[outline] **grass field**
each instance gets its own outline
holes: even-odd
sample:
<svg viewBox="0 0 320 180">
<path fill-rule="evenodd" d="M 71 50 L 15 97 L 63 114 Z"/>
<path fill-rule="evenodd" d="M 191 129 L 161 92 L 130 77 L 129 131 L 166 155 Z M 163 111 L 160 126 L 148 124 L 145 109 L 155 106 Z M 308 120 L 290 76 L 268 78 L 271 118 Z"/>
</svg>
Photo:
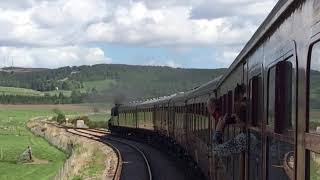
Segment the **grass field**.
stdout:
<svg viewBox="0 0 320 180">
<path fill-rule="evenodd" d="M 310 168 L 310 180 L 319 180 L 320 174 L 320 155 L 315 153 L 311 153 Z"/>
<path fill-rule="evenodd" d="M 43 95 L 47 94 L 51 96 L 57 95 L 57 96 L 61 93 L 63 93 L 64 96 L 69 97 L 71 96 L 71 91 L 63 90 L 49 91 L 45 91 L 43 92 L 30 89 L 23 88 L 9 87 L 0 86 L 0 94 L 8 95 L 12 95 L 29 96 L 45 96 Z"/>
<path fill-rule="evenodd" d="M 90 89 L 94 88 L 99 91 L 107 90 L 108 89 L 112 86 L 116 84 L 116 81 L 115 80 L 105 79 L 106 80 L 91 81 L 87 81 L 83 83 L 85 91 L 86 90 L 92 90 Z"/>
<path fill-rule="evenodd" d="M 20 88 L 10 87 L 6 87 L 0 86 L 0 94 L 10 95 L 14 95 L 29 96 L 43 96 L 43 93 L 39 91 L 37 91 L 30 89 Z"/>
<path fill-rule="evenodd" d="M 17 179 L 32 180 L 43 180 L 52 178 L 63 164 L 67 157 L 66 154 L 52 146 L 43 139 L 35 136 L 26 129 L 25 126 L 26 121 L 33 117 L 40 116 L 50 116 L 55 114 L 52 111 L 53 108 L 58 108 L 62 110 L 67 114 L 82 115 L 93 110 L 89 107 L 86 106 L 64 105 L 36 105 L 32 106 L 24 105 L 0 105 L 0 179 L 13 180 Z M 28 145 L 32 146 L 34 156 L 39 159 L 48 161 L 48 163 L 42 164 L 23 164 L 18 162 L 17 160 L 20 154 L 26 149 Z"/>
<path fill-rule="evenodd" d="M 96 114 L 88 115 L 88 116 L 90 120 L 95 122 L 100 121 L 106 121 L 111 117 L 110 114 L 102 113 L 98 114 Z"/>
<path fill-rule="evenodd" d="M 63 93 L 64 96 L 69 97 L 71 96 L 72 91 L 64 90 L 57 90 L 53 91 L 48 91 L 40 92 L 44 95 L 47 94 L 51 96 L 52 96 L 56 95 L 57 96 L 61 93 Z"/>
</svg>

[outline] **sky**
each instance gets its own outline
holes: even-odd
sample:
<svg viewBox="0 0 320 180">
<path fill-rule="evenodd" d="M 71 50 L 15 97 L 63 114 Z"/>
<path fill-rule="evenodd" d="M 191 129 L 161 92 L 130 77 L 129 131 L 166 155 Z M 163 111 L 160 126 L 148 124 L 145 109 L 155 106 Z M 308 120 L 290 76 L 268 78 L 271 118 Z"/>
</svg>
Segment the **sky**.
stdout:
<svg viewBox="0 0 320 180">
<path fill-rule="evenodd" d="M 0 67 L 8 66 L 53 68 L 65 66 L 88 65 L 101 63 L 167 66 L 178 68 L 215 68 L 228 67 L 277 2 L 277 0 L 147 0 L 8 0 L 0 0 Z"/>
</svg>

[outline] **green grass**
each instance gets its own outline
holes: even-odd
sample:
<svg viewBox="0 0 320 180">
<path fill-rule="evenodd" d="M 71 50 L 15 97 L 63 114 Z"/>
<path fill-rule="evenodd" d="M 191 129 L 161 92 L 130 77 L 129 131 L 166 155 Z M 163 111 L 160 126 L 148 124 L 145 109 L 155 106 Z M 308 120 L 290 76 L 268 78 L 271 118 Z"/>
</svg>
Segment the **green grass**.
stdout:
<svg viewBox="0 0 320 180">
<path fill-rule="evenodd" d="M 42 92 L 30 89 L 21 88 L 11 87 L 6 87 L 0 86 L 0 94 L 11 95 L 15 95 L 32 96 L 43 96 L 44 94 Z"/>
<path fill-rule="evenodd" d="M 63 93 L 64 96 L 69 97 L 71 96 L 72 91 L 66 90 L 56 90 L 54 91 L 45 91 L 44 90 L 43 95 L 45 94 L 49 94 L 47 95 L 52 96 L 56 95 L 57 96 L 61 93 Z"/>
<path fill-rule="evenodd" d="M 102 113 L 100 114 L 96 114 L 90 115 L 88 116 L 90 120 L 91 121 L 96 122 L 101 121 L 105 121 L 109 120 L 111 116 L 110 114 Z"/>
<path fill-rule="evenodd" d="M 13 180 L 17 179 L 32 180 L 41 180 L 50 179 L 55 176 L 55 175 L 63 164 L 67 157 L 66 154 L 52 146 L 46 141 L 43 138 L 35 136 L 25 128 L 25 124 L 30 118 L 38 116 L 50 116 L 55 114 L 49 109 L 0 109 L 0 151 L 2 148 L 3 158 L 0 157 L 0 179 Z M 19 163 L 17 160 L 20 154 L 26 149 L 28 145 L 31 145 L 35 157 L 39 159 L 47 160 L 50 162 L 46 164 L 31 165 Z M 78 112 L 69 110 L 64 113 L 73 114 Z"/>
<path fill-rule="evenodd" d="M 94 153 L 94 156 L 92 160 L 87 166 L 81 174 L 83 174 L 83 176 L 89 177 L 93 178 L 94 177 L 98 174 L 102 174 L 105 168 L 105 164 L 104 160 L 106 155 L 100 150 L 98 149 L 96 149 Z"/>
<path fill-rule="evenodd" d="M 84 87 L 85 90 L 88 91 L 92 90 L 92 88 L 94 88 L 98 91 L 101 91 L 106 90 L 110 88 L 116 84 L 116 81 L 115 80 L 105 79 L 105 80 L 89 81 L 87 81 L 83 83 Z"/>
<path fill-rule="evenodd" d="M 320 178 L 320 164 L 318 164 L 311 156 L 310 161 L 310 180 L 319 180 Z M 315 158 L 318 159 L 320 158 L 320 155 L 319 154 L 315 154 Z M 314 154 L 313 152 L 312 154 Z"/>
<path fill-rule="evenodd" d="M 64 96 L 69 97 L 71 96 L 71 91 L 65 90 L 47 91 L 45 91 L 43 92 L 30 89 L 23 88 L 9 87 L 0 86 L 0 94 L 8 95 L 12 95 L 29 96 L 45 96 L 43 95 L 47 94 L 51 96 L 57 95 L 57 96 L 61 93 L 59 92 L 63 93 Z"/>
</svg>

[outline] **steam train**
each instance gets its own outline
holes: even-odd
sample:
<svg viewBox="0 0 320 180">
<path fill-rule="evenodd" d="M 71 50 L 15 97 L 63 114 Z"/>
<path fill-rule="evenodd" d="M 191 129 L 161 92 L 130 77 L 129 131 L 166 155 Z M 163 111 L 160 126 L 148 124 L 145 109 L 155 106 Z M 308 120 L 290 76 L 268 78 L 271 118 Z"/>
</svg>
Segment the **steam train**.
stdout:
<svg viewBox="0 0 320 180">
<path fill-rule="evenodd" d="M 231 65 L 223 75 L 199 87 L 187 92 L 183 92 L 160 98 L 139 102 L 130 103 L 113 107 L 110 127 L 111 131 L 127 134 L 138 134 L 155 139 L 164 139 L 173 148 L 180 149 L 181 155 L 190 157 L 202 171 L 206 179 L 215 180 L 231 179 L 236 180 L 250 179 L 248 180 L 298 179 L 316 180 L 320 179 L 320 0 L 280 0 Z M 208 113 L 206 107 L 206 102 L 209 97 L 214 96 L 221 102 L 221 114 L 234 113 L 234 90 L 237 84 L 243 84 L 246 88 L 246 101 L 247 111 L 245 128 L 240 128 L 231 124 L 224 130 L 224 142 L 243 132 L 248 135 L 248 151 L 228 157 L 217 157 L 213 152 L 212 135 L 215 130 L 216 123 Z"/>
</svg>

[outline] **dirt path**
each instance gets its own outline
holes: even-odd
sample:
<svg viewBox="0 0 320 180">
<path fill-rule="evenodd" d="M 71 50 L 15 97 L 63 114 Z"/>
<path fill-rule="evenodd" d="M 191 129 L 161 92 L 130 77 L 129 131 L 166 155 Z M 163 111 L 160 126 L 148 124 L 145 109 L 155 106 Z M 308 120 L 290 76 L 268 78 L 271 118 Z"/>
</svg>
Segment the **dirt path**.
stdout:
<svg viewBox="0 0 320 180">
<path fill-rule="evenodd" d="M 24 164 L 36 165 L 43 164 L 47 164 L 50 162 L 48 160 L 40 159 L 39 159 L 35 157 L 33 157 L 33 162 L 25 163 Z"/>
</svg>

